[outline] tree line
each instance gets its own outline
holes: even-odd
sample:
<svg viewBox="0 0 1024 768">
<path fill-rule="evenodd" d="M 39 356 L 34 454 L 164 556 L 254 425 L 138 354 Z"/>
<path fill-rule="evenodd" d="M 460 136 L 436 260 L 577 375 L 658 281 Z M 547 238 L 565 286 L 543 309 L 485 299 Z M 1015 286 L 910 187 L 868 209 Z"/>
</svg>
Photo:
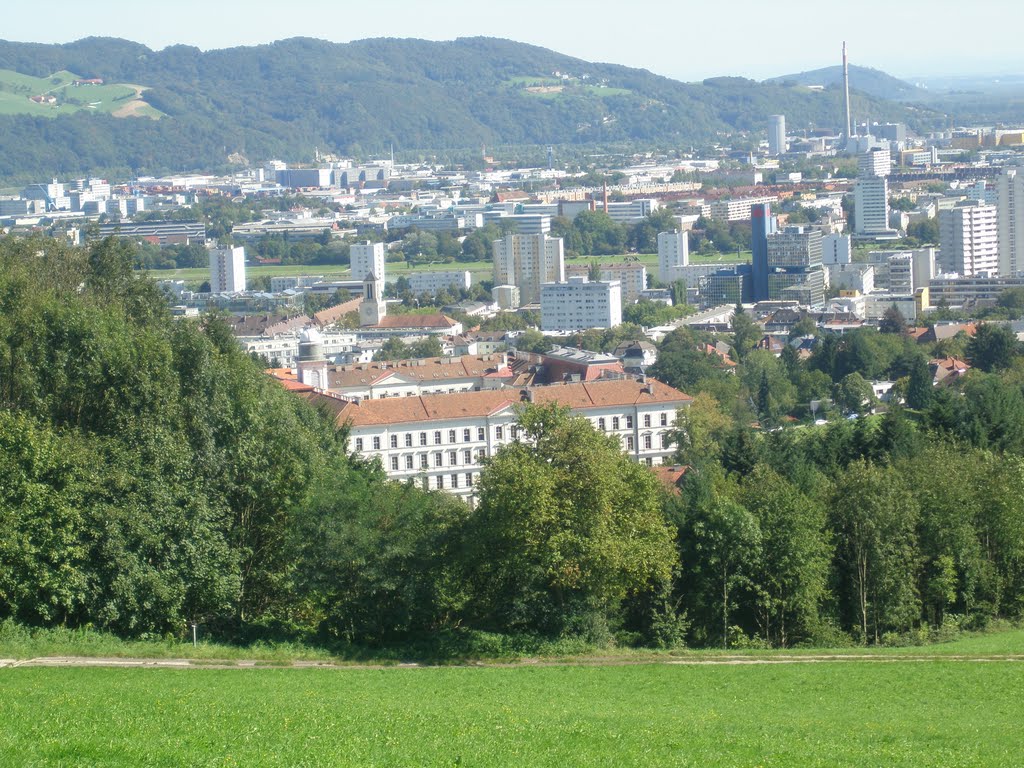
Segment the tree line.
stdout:
<svg viewBox="0 0 1024 768">
<path fill-rule="evenodd" d="M 132 271 L 132 246 L 110 239 L 79 250 L 51 240 L 0 240 L 0 618 L 32 626 L 100 627 L 124 636 L 181 635 L 189 621 L 200 621 L 213 637 L 241 641 L 277 636 L 359 648 L 426 643 L 450 648 L 565 637 L 627 645 L 774 645 L 908 642 L 1019 615 L 1024 603 L 1024 452 L 1018 438 L 1024 411 L 1014 348 L 1007 367 L 969 377 L 970 396 L 938 389 L 925 407 L 776 431 L 752 428 L 740 382 L 752 376 L 708 371 L 681 417 L 676 447 L 690 468 L 671 491 L 653 472 L 623 455 L 617 440 L 557 407 L 524 407 L 519 414 L 520 438 L 495 454 L 484 466 L 474 509 L 450 495 L 388 481 L 381 467 L 351 454 L 331 419 L 265 376 L 217 319 L 173 320 L 153 284 Z M 681 360 L 690 341 L 674 334 L 662 346 L 659 366 L 671 384 L 690 369 Z M 840 372 L 852 353 L 844 346 L 827 359 Z M 863 343 L 880 355 L 894 342 L 873 338 Z M 746 348 L 739 366 L 752 364 L 757 352 Z"/>
</svg>

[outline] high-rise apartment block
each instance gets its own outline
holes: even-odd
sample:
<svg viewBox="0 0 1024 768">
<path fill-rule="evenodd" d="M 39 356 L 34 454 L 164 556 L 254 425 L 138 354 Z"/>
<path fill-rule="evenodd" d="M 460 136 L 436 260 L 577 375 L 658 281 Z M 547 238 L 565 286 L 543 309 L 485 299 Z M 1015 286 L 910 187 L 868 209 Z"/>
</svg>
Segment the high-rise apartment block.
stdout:
<svg viewBox="0 0 1024 768">
<path fill-rule="evenodd" d="M 658 234 L 658 280 L 664 284 L 670 284 L 681 278 L 679 268 L 689 266 L 688 233 L 684 231 L 675 230 L 671 232 L 662 232 Z"/>
<path fill-rule="evenodd" d="M 244 246 L 213 248 L 209 253 L 210 289 L 212 293 L 230 293 L 246 291 L 245 253 Z"/>
<path fill-rule="evenodd" d="M 939 261 L 943 272 L 956 272 L 962 277 L 974 277 L 984 274 L 994 276 L 999 272 L 999 245 L 998 210 L 995 206 L 971 201 L 959 204 L 952 209 L 939 212 L 939 224 L 940 244 Z"/>
<path fill-rule="evenodd" d="M 855 232 L 859 235 L 870 236 L 891 235 L 889 224 L 888 189 L 887 179 L 883 177 L 866 177 L 857 179 L 854 190 L 854 202 Z"/>
<path fill-rule="evenodd" d="M 363 281 L 370 273 L 381 280 L 385 280 L 385 245 L 381 243 L 372 243 L 368 241 L 362 244 L 354 244 L 350 246 L 350 265 L 353 280 Z"/>
<path fill-rule="evenodd" d="M 1000 276 L 1015 276 L 1024 273 L 1024 168 L 1007 168 L 999 178 L 997 186 L 999 268 Z"/>
<path fill-rule="evenodd" d="M 787 151 L 786 138 L 786 123 L 784 115 L 772 115 L 770 118 L 768 135 L 769 155 L 776 156 L 783 154 Z"/>
<path fill-rule="evenodd" d="M 502 239 L 493 241 L 494 285 L 513 285 L 519 288 L 521 304 L 525 305 L 537 303 L 540 299 L 541 286 L 546 283 L 561 283 L 565 281 L 564 246 L 561 238 L 552 238 L 545 234 L 526 235 L 508 234 Z"/>
<path fill-rule="evenodd" d="M 571 277 L 566 283 L 548 283 L 541 287 L 541 327 L 543 331 L 561 332 L 586 330 L 592 328 L 612 328 L 622 323 L 621 290 L 619 281 L 605 281 L 591 282 L 585 277 Z"/>
</svg>

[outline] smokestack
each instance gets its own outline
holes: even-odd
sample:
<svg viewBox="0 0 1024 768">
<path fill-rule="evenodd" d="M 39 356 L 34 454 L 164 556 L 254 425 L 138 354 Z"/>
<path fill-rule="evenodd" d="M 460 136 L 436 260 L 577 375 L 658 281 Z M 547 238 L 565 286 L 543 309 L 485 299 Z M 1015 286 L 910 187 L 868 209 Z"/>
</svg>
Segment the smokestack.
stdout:
<svg viewBox="0 0 1024 768">
<path fill-rule="evenodd" d="M 846 134 L 847 141 L 852 137 L 852 123 L 850 102 L 849 79 L 849 71 L 846 42 L 844 40 L 842 48 L 842 57 L 844 88 L 845 106 Z"/>
<path fill-rule="evenodd" d="M 608 212 L 608 188 L 607 181 L 605 178 L 603 185 L 603 211 L 606 215 Z"/>
</svg>

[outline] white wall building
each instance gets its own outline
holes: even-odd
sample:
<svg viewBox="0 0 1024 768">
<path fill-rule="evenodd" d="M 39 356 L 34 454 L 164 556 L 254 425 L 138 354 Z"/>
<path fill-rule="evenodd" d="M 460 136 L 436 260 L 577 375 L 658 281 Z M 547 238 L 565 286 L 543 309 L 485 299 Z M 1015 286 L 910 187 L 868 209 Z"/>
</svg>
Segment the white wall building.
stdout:
<svg viewBox="0 0 1024 768">
<path fill-rule="evenodd" d="M 211 293 L 230 293 L 246 291 L 245 253 L 244 247 L 236 246 L 211 249 L 209 255 L 210 283 Z"/>
<path fill-rule="evenodd" d="M 891 168 L 891 154 L 888 149 L 874 148 L 867 152 L 862 153 L 858 155 L 858 178 L 885 177 L 889 175 Z"/>
<path fill-rule="evenodd" d="M 1004 276 L 1014 276 L 1024 272 L 1024 168 L 1006 168 L 1000 177 L 997 186 L 999 241 L 999 275 Z"/>
<path fill-rule="evenodd" d="M 449 290 L 453 287 L 457 289 L 469 289 L 471 285 L 471 275 L 469 271 L 449 270 L 451 271 L 435 271 L 413 272 L 407 278 L 412 292 L 417 294 L 424 293 L 436 294 L 443 290 Z"/>
<path fill-rule="evenodd" d="M 520 292 L 517 286 L 511 285 L 496 285 L 492 288 L 491 295 L 493 300 L 500 310 L 512 310 L 517 309 L 520 305 Z"/>
<path fill-rule="evenodd" d="M 530 304 L 539 302 L 542 284 L 553 282 L 565 282 L 564 259 L 564 246 L 561 238 L 552 238 L 544 234 L 529 235 L 509 234 L 502 239 L 493 241 L 494 285 L 513 285 L 519 288 L 521 304 Z"/>
<path fill-rule="evenodd" d="M 826 265 L 839 264 L 848 264 L 852 261 L 851 238 L 849 235 L 839 234 L 828 234 L 823 237 L 822 244 L 822 263 Z"/>
<path fill-rule="evenodd" d="M 621 287 L 618 281 L 603 281 L 591 282 L 585 277 L 576 276 L 563 283 L 547 283 L 541 287 L 541 327 L 543 331 L 566 332 L 585 330 L 593 328 L 612 328 L 622 323 L 622 300 Z"/>
<path fill-rule="evenodd" d="M 599 264 L 599 279 L 603 281 L 618 281 L 621 287 L 623 303 L 635 303 L 647 286 L 647 273 L 646 266 L 639 262 L 627 262 L 625 263 L 611 264 L 603 263 Z M 578 265 L 566 267 L 566 278 L 577 277 L 589 277 L 590 266 Z"/>
<path fill-rule="evenodd" d="M 654 380 L 618 379 L 535 387 L 368 400 L 352 402 L 322 394 L 309 395 L 311 400 L 332 410 L 337 425 L 349 425 L 349 448 L 366 459 L 378 459 L 387 475 L 396 481 L 415 480 L 425 488 L 445 490 L 473 503 L 484 457 L 493 456 L 500 447 L 523 437 L 516 425 L 518 407 L 525 402 L 560 404 L 591 421 L 596 429 L 619 438 L 623 451 L 635 460 L 652 466 L 662 464 L 674 453 L 671 437 L 678 409 L 689 406 L 692 398 L 675 389 Z"/>
<path fill-rule="evenodd" d="M 381 280 L 386 280 L 385 268 L 385 243 L 372 243 L 368 241 L 362 244 L 354 244 L 350 246 L 350 263 L 352 279 L 358 281 L 363 281 L 368 274 L 372 274 Z"/>
<path fill-rule="evenodd" d="M 854 190 L 855 232 L 860 235 L 887 235 L 893 233 L 889 226 L 888 187 L 887 178 L 880 176 L 857 178 Z"/>
<path fill-rule="evenodd" d="M 688 237 L 687 231 L 674 230 L 670 232 L 662 232 L 658 234 L 658 280 L 664 284 L 670 284 L 681 278 L 679 268 L 689 266 Z"/>
<path fill-rule="evenodd" d="M 939 260 L 943 272 L 955 272 L 964 277 L 973 277 L 985 273 L 994 276 L 999 270 L 998 210 L 995 206 L 969 201 L 946 211 L 939 211 L 940 248 Z"/>
</svg>

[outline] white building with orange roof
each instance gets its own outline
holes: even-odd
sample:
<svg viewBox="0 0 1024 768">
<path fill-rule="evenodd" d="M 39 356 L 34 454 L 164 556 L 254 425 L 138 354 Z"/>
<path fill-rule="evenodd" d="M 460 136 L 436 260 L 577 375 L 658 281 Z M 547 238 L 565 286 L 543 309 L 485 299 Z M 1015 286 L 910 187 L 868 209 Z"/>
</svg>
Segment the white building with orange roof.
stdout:
<svg viewBox="0 0 1024 768">
<path fill-rule="evenodd" d="M 492 455 L 503 445 L 521 438 L 517 424 L 518 412 L 524 403 L 556 403 L 589 420 L 597 430 L 618 439 L 623 451 L 635 460 L 656 467 L 673 456 L 672 436 L 678 410 L 691 404 L 691 397 L 656 380 L 630 378 L 538 386 L 353 401 L 318 391 L 302 395 L 333 413 L 336 425 L 349 429 L 349 449 L 365 459 L 377 459 L 390 478 L 400 481 L 413 480 L 428 489 L 445 490 L 473 503 L 483 460 Z"/>
</svg>

